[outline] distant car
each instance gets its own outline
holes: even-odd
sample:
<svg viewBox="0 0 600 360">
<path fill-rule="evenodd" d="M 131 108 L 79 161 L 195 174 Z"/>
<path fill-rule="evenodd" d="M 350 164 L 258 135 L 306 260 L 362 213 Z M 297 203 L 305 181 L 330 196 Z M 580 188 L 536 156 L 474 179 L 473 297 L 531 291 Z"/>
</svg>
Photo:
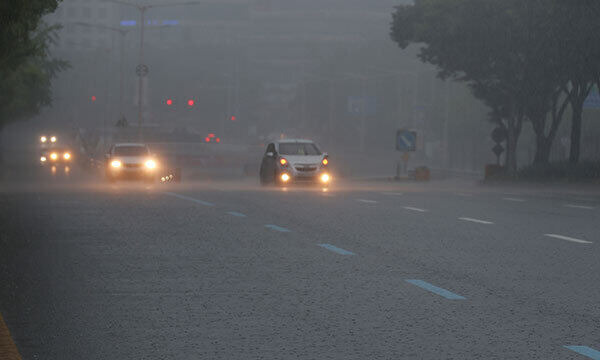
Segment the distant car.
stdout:
<svg viewBox="0 0 600 360">
<path fill-rule="evenodd" d="M 327 185 L 331 182 L 331 175 L 329 171 L 329 161 L 327 153 L 323 153 L 315 143 L 309 140 L 288 139 L 272 142 L 267 145 L 265 153 L 263 157 L 260 169 L 260 178 L 261 184 L 267 184 L 272 183 L 280 185 L 296 182 L 309 182 Z"/>
<path fill-rule="evenodd" d="M 159 166 L 158 162 L 151 153 L 147 145 L 140 143 L 119 143 L 112 146 L 106 156 L 105 170 L 106 178 L 110 181 L 115 181 L 121 179 L 133 179 L 144 180 L 150 182 L 154 181 L 158 177 L 157 173 Z"/>
<path fill-rule="evenodd" d="M 40 157 L 40 165 L 44 166 L 49 165 L 69 165 L 73 163 L 73 154 L 71 150 L 67 148 L 62 148 L 56 147 L 43 151 Z"/>
</svg>

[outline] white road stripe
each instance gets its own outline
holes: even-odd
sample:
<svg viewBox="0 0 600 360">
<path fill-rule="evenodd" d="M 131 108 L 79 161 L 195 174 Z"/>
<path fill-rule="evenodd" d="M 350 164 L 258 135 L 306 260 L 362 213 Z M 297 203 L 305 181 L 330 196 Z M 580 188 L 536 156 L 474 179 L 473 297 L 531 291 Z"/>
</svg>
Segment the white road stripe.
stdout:
<svg viewBox="0 0 600 360">
<path fill-rule="evenodd" d="M 407 210 L 409 210 L 419 212 L 427 212 L 427 210 L 425 209 L 418 208 L 414 207 L 404 206 L 403 208 Z"/>
<path fill-rule="evenodd" d="M 565 204 L 564 206 L 566 207 L 580 209 L 593 210 L 594 208 L 595 207 L 589 206 L 580 205 L 570 204 Z"/>
<path fill-rule="evenodd" d="M 584 240 L 574 238 L 556 234 L 544 234 L 545 236 L 558 239 L 564 240 L 572 242 L 580 243 L 585 244 L 591 244 L 592 242 Z"/>
<path fill-rule="evenodd" d="M 460 217 L 459 220 L 467 221 L 476 223 L 485 224 L 494 224 L 493 222 L 484 220 L 477 219 L 466 217 Z"/>
<path fill-rule="evenodd" d="M 374 200 L 362 199 L 356 199 L 356 201 L 367 203 L 376 203 L 378 202 Z"/>
<path fill-rule="evenodd" d="M 517 198 L 505 197 L 502 199 L 506 201 L 521 202 L 525 202 L 525 200 L 523 199 Z"/>
</svg>

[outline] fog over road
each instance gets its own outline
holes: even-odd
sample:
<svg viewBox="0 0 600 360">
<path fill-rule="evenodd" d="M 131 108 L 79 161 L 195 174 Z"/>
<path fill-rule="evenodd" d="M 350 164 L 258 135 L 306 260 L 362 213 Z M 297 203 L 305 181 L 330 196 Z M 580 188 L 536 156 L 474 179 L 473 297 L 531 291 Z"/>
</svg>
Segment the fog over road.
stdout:
<svg viewBox="0 0 600 360">
<path fill-rule="evenodd" d="M 600 293 L 599 232 L 600 196 L 594 193 L 548 193 L 520 188 L 505 189 L 460 182 L 403 183 L 342 181 L 326 191 L 312 188 L 262 188 L 253 180 L 151 185 L 94 183 L 76 179 L 66 184 L 14 188 L 0 194 L 3 223 L 1 260 L 3 281 L 0 308 L 24 359 L 452 359 L 592 359 L 600 337 Z"/>
</svg>

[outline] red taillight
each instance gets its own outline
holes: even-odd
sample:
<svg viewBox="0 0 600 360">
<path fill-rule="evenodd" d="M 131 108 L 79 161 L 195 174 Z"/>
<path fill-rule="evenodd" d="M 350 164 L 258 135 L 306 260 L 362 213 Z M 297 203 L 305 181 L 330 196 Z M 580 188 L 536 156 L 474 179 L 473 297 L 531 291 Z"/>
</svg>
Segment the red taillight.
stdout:
<svg viewBox="0 0 600 360">
<path fill-rule="evenodd" d="M 214 140 L 218 143 L 220 143 L 221 139 L 220 141 L 220 137 L 219 139 L 218 137 Z"/>
<path fill-rule="evenodd" d="M 205 140 L 206 142 L 210 142 L 211 141 L 210 137 L 206 137 Z"/>
</svg>

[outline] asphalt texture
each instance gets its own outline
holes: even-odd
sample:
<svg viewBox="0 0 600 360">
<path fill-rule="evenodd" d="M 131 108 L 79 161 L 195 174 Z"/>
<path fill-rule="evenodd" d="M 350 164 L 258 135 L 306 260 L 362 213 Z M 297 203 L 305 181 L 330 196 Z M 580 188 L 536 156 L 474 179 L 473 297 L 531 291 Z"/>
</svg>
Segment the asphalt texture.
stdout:
<svg viewBox="0 0 600 360">
<path fill-rule="evenodd" d="M 107 183 L 86 174 L 59 177 L 41 174 L 37 181 L 5 185 L 0 192 L 0 261 L 1 267 L 0 310 L 23 359 L 593 359 L 600 346 L 600 197 L 597 192 L 564 193 L 537 189 L 486 187 L 470 182 L 442 183 L 336 182 L 328 190 L 306 187 L 260 187 L 255 179 L 174 184 Z"/>
</svg>

